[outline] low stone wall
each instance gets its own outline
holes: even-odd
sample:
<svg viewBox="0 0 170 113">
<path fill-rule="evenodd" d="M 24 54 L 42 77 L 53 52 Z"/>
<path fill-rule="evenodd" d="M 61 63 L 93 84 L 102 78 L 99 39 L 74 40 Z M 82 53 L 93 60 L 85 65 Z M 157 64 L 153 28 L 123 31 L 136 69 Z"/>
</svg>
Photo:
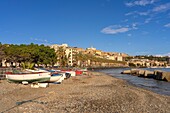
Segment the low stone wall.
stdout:
<svg viewBox="0 0 170 113">
<path fill-rule="evenodd" d="M 129 74 L 135 76 L 148 78 L 152 78 L 158 80 L 166 81 L 170 82 L 170 72 L 166 72 L 159 70 L 151 71 L 139 69 L 132 69 L 130 70 L 126 70 L 120 73 L 123 74 Z"/>
</svg>

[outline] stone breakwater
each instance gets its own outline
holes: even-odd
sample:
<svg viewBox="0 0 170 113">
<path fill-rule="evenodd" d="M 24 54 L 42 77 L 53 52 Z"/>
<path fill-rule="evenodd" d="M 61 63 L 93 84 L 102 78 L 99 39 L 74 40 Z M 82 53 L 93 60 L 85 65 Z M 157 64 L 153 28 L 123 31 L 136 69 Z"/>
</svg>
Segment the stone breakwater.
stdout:
<svg viewBox="0 0 170 113">
<path fill-rule="evenodd" d="M 120 73 L 123 74 L 128 74 L 140 77 L 151 78 L 158 80 L 160 80 L 170 82 L 170 72 L 167 72 L 159 70 L 152 71 L 139 69 L 132 69 L 130 70 L 126 70 Z"/>
</svg>

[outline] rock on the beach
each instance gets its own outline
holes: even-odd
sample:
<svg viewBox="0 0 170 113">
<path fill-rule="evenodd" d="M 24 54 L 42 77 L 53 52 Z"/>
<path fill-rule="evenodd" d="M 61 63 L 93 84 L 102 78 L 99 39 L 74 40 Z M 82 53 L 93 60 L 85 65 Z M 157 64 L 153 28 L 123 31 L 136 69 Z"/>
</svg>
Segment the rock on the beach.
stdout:
<svg viewBox="0 0 170 113">
<path fill-rule="evenodd" d="M 162 72 L 161 75 L 162 78 L 160 79 L 167 81 L 166 77 L 168 76 L 168 72 Z"/>
<path fill-rule="evenodd" d="M 152 71 L 145 70 L 144 73 L 144 77 L 151 78 L 155 77 L 154 76 L 154 72 Z"/>
<path fill-rule="evenodd" d="M 162 72 L 164 71 L 159 70 L 155 70 L 154 73 L 155 77 L 153 77 L 157 80 L 162 80 Z"/>
<path fill-rule="evenodd" d="M 121 74 L 131 74 L 131 70 L 123 70 L 125 71 L 121 72 Z"/>
<path fill-rule="evenodd" d="M 155 72 L 154 70 L 155 78 L 155 79 L 160 80 L 162 80 L 170 82 L 170 72 L 165 72 L 157 70 Z"/>
<path fill-rule="evenodd" d="M 120 73 L 123 74 L 130 74 L 135 76 L 149 78 L 153 78 L 157 80 L 161 80 L 170 82 L 170 72 L 166 72 L 159 70 L 152 71 L 139 69 L 132 69 L 130 70 L 125 70 L 122 72 Z"/>
<path fill-rule="evenodd" d="M 143 76 L 145 74 L 145 70 L 139 70 L 139 74 L 138 72 L 139 76 Z"/>
<path fill-rule="evenodd" d="M 131 69 L 131 74 L 137 76 L 139 75 L 139 69 Z"/>
<path fill-rule="evenodd" d="M 170 82 L 170 72 L 163 72 L 163 74 L 164 80 Z"/>
</svg>

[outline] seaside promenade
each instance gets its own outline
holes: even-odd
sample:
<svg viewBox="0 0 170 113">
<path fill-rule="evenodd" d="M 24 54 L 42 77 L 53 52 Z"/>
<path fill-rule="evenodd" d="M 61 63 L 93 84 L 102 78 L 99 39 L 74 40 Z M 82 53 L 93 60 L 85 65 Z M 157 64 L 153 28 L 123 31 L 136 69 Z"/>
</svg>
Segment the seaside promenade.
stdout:
<svg viewBox="0 0 170 113">
<path fill-rule="evenodd" d="M 2 113 L 44 113 L 168 113 L 170 110 L 170 96 L 166 96 L 157 94 L 150 91 L 129 85 L 128 83 L 124 81 L 107 75 L 103 73 L 95 72 L 90 72 L 89 75 L 78 76 L 72 77 L 66 80 L 61 84 L 51 84 L 46 88 L 42 88 L 34 89 L 29 86 L 31 85 L 25 85 L 19 84 L 9 83 L 5 80 L 1 80 L 0 83 L 1 87 L 0 88 L 0 104 L 1 102 L 0 111 Z"/>
</svg>

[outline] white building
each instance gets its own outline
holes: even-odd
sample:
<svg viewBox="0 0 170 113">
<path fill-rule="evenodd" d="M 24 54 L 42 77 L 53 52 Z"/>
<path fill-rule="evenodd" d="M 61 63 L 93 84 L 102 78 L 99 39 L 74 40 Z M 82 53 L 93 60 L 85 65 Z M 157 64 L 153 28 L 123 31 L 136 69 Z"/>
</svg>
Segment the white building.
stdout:
<svg viewBox="0 0 170 113">
<path fill-rule="evenodd" d="M 89 48 L 86 49 L 89 50 L 94 50 L 95 52 L 96 48 L 93 48 L 93 46 Z"/>
<path fill-rule="evenodd" d="M 59 47 L 63 47 L 64 51 L 65 49 L 65 54 L 68 59 L 68 64 L 69 66 L 73 66 L 74 64 L 74 60 L 75 62 L 74 56 L 77 52 L 82 50 L 83 49 L 79 48 L 74 47 L 76 48 L 73 47 L 69 47 L 68 44 L 63 44 L 61 45 L 55 44 L 51 45 L 50 47 L 55 49 L 55 51 L 57 51 Z"/>
<path fill-rule="evenodd" d="M 73 66 L 73 48 L 66 48 L 65 52 L 68 59 L 68 64 L 69 66 Z"/>
<path fill-rule="evenodd" d="M 55 49 L 55 51 L 57 51 L 59 47 L 63 47 L 63 49 L 66 49 L 68 46 L 68 44 L 62 44 L 60 45 L 56 44 L 52 44 L 54 45 L 50 45 L 50 47 Z"/>
</svg>

